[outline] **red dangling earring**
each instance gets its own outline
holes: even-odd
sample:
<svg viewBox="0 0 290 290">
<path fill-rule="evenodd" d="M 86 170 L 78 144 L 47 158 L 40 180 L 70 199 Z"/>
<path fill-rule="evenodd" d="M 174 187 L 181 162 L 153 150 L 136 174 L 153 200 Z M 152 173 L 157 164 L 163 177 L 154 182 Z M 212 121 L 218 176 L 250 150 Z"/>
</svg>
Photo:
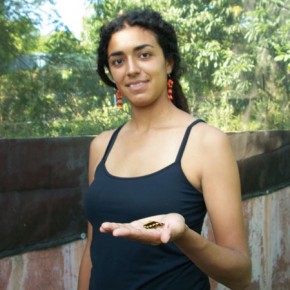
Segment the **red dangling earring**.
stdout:
<svg viewBox="0 0 290 290">
<path fill-rule="evenodd" d="M 122 109 L 123 108 L 122 97 L 121 93 L 118 89 L 116 92 L 117 102 L 117 107 L 118 109 Z"/>
<path fill-rule="evenodd" d="M 173 100 L 172 90 L 173 84 L 174 82 L 170 79 L 168 79 L 167 82 L 168 94 L 168 98 L 169 100 Z"/>
</svg>

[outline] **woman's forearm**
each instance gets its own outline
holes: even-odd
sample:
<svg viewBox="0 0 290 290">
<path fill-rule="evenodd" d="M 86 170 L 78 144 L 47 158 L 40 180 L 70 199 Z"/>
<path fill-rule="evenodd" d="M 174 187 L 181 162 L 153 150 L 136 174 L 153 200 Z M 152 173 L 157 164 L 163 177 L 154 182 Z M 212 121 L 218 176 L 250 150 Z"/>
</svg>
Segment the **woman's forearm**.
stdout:
<svg viewBox="0 0 290 290">
<path fill-rule="evenodd" d="M 175 241 L 174 242 L 182 251 L 187 256 L 194 262 L 194 264 L 210 277 L 217 281 L 234 290 L 244 289 L 249 285 L 251 278 L 251 261 L 247 254 L 241 251 L 220 246 L 206 239 L 192 230 L 187 229 L 182 237 Z"/>
<path fill-rule="evenodd" d="M 91 272 L 92 265 L 91 260 L 89 249 L 88 245 L 87 244 L 81 261 L 79 272 L 78 285 L 78 290 L 88 290 L 89 288 L 89 284 Z"/>
</svg>

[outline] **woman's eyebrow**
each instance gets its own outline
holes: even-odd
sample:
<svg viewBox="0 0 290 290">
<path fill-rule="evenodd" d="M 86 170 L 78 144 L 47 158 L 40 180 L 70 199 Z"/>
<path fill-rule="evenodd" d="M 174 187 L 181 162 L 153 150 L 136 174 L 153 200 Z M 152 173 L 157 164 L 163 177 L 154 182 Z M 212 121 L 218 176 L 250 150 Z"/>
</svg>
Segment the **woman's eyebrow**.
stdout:
<svg viewBox="0 0 290 290">
<path fill-rule="evenodd" d="M 155 47 L 149 44 L 144 44 L 142 45 L 137 46 L 132 50 L 137 51 L 138 51 L 143 49 L 147 47 L 149 47 L 153 48 Z M 114 51 L 116 52 L 112 52 L 109 56 L 109 58 L 114 56 L 118 56 L 126 54 L 122 51 Z"/>
<path fill-rule="evenodd" d="M 147 47 L 155 48 L 153 47 L 155 46 L 148 44 L 144 44 L 139 46 L 138 46 L 134 48 L 134 51 L 138 51 L 143 49 Z"/>
</svg>

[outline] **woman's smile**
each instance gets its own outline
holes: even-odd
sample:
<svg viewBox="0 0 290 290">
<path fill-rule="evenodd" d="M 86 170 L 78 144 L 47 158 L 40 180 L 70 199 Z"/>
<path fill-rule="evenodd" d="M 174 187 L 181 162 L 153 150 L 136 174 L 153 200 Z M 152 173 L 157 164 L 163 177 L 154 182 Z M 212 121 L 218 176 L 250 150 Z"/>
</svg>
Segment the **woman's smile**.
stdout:
<svg viewBox="0 0 290 290">
<path fill-rule="evenodd" d="M 132 82 L 126 85 L 126 87 L 127 87 L 132 91 L 138 91 L 143 90 L 147 88 L 148 84 L 149 81 L 134 81 L 136 82 Z"/>
</svg>

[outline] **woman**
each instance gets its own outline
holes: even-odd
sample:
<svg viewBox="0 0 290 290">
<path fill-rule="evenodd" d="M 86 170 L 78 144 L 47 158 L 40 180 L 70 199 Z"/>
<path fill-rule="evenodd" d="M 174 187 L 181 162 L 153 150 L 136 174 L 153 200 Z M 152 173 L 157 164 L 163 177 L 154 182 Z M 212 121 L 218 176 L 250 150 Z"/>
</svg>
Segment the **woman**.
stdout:
<svg viewBox="0 0 290 290">
<path fill-rule="evenodd" d="M 132 116 L 131 120 L 115 131 L 106 131 L 96 137 L 91 143 L 89 165 L 89 177 L 90 187 L 85 196 L 85 210 L 89 221 L 87 242 L 80 268 L 79 290 L 108 289 L 183 289 L 210 289 L 208 276 L 232 289 L 243 289 L 249 284 L 251 267 L 243 221 L 239 177 L 236 163 L 228 140 L 225 134 L 202 121 L 194 118 L 188 112 L 187 104 L 178 80 L 180 76 L 180 59 L 175 32 L 172 26 L 163 20 L 158 13 L 148 10 L 128 12 L 102 28 L 98 54 L 98 73 L 105 83 L 117 89 L 118 106 L 121 106 L 121 95 L 131 104 Z M 203 222 L 206 211 L 208 211 L 215 237 L 215 244 L 200 235 Z"/>
</svg>

